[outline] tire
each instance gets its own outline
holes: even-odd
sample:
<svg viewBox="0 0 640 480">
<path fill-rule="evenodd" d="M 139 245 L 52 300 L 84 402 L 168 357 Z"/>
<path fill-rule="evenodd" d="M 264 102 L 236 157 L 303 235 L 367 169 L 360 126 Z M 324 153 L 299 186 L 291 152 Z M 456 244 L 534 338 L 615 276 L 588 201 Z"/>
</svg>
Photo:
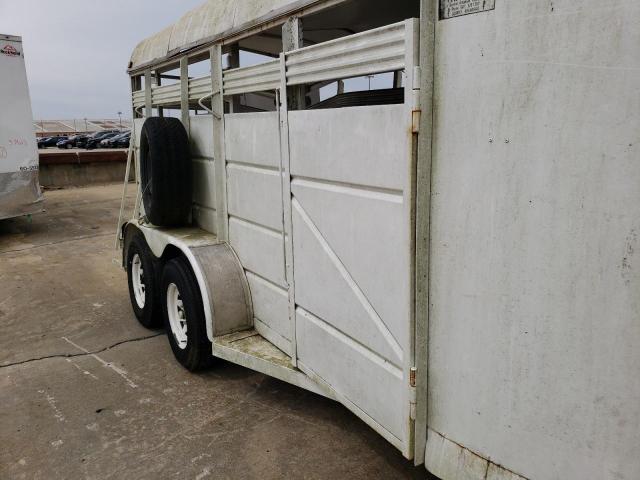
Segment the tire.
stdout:
<svg viewBox="0 0 640 480">
<path fill-rule="evenodd" d="M 166 263 L 163 270 L 161 285 L 162 296 L 161 301 L 166 330 L 170 345 L 175 357 L 182 366 L 193 372 L 210 366 L 213 360 L 211 344 L 208 340 L 203 305 L 200 290 L 192 270 L 187 260 L 183 257 L 178 257 Z"/>
<path fill-rule="evenodd" d="M 141 185 L 144 206 L 147 218 L 152 225 L 167 227 L 176 227 L 188 223 L 191 211 L 193 183 L 191 158 L 189 148 L 188 136 L 180 120 L 168 117 L 150 117 L 145 122 L 142 128 L 140 142 Z"/>
<path fill-rule="evenodd" d="M 140 323 L 145 327 L 151 329 L 162 327 L 162 319 L 159 301 L 158 263 L 149 248 L 142 234 L 136 234 L 129 245 L 127 252 L 126 262 L 129 292 L 132 307 L 135 315 Z"/>
</svg>

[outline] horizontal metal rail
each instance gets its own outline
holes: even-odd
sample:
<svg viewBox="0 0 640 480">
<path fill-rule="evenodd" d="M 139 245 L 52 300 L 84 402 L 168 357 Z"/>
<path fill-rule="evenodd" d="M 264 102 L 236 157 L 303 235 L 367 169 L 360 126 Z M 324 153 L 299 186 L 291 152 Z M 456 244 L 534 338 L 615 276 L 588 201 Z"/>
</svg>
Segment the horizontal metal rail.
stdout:
<svg viewBox="0 0 640 480">
<path fill-rule="evenodd" d="M 155 106 L 175 105 L 180 104 L 180 98 L 181 86 L 180 82 L 173 84 L 169 85 L 157 86 L 152 86 L 152 104 Z"/>
<path fill-rule="evenodd" d="M 405 66 L 406 34 L 406 22 L 398 23 L 296 50 L 286 53 L 286 76 L 288 85 L 297 85 L 335 79 L 347 78 L 391 71 L 402 70 Z"/>
<path fill-rule="evenodd" d="M 223 89 L 225 95 L 233 95 L 245 93 L 264 91 L 272 91 L 280 88 L 280 67 L 279 60 L 273 60 L 262 64 L 246 67 L 228 70 L 223 73 Z"/>
<path fill-rule="evenodd" d="M 211 77 L 209 74 L 208 76 L 199 78 L 189 79 L 189 101 L 199 101 L 203 97 L 211 93 L 212 87 L 211 81 Z"/>
<path fill-rule="evenodd" d="M 132 94 L 132 101 L 134 108 L 141 107 L 145 105 L 145 92 L 144 90 L 140 90 L 138 91 L 134 91 Z"/>
</svg>

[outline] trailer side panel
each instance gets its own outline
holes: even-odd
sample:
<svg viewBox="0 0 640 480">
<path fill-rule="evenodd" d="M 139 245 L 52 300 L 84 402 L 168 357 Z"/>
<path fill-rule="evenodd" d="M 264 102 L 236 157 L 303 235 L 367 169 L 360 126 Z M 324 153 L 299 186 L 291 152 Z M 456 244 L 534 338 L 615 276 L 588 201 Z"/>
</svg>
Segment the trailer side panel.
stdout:
<svg viewBox="0 0 640 480">
<path fill-rule="evenodd" d="M 494 11 L 438 21 L 436 38 L 435 127 L 433 168 L 429 369 L 429 427 L 438 434 L 430 435 L 427 443 L 447 440 L 526 477 L 538 479 L 571 479 L 588 478 L 630 480 L 640 478 L 640 401 L 640 153 L 640 6 L 637 1 L 560 0 L 498 1 Z M 457 453 L 444 462 L 441 448 L 427 446 L 426 466 L 438 475 L 458 461 Z"/>
</svg>

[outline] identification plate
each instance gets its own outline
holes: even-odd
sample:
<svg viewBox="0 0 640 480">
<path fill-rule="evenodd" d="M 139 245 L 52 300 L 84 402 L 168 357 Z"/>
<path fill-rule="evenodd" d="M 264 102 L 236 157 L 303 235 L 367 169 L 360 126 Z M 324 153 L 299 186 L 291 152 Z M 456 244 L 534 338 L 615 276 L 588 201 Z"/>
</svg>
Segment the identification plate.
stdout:
<svg viewBox="0 0 640 480">
<path fill-rule="evenodd" d="M 439 16 L 441 20 L 471 14 L 478 13 L 495 9 L 495 0 L 440 0 L 440 9 Z"/>
</svg>

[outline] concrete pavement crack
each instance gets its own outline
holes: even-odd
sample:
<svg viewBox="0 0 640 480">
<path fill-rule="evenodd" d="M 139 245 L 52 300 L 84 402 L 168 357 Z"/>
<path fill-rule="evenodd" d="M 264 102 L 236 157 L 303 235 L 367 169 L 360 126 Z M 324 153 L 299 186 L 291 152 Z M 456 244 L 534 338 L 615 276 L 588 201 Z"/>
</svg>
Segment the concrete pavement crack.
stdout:
<svg viewBox="0 0 640 480">
<path fill-rule="evenodd" d="M 34 245 L 27 247 L 10 250 L 6 250 L 0 251 L 0 255 L 3 255 L 11 253 L 18 253 L 40 248 L 50 246 L 66 243 L 107 236 L 111 235 L 115 236 L 114 232 L 107 232 L 109 233 L 93 234 L 94 235 L 81 236 L 74 238 L 60 240 L 42 244 Z"/>
<path fill-rule="evenodd" d="M 94 351 L 75 353 L 55 354 L 9 363 L 0 365 L 0 369 L 44 360 L 56 358 L 71 358 L 89 356 L 98 354 L 107 351 L 124 344 L 142 341 L 165 335 L 165 332 L 160 332 L 155 334 L 137 338 L 120 341 L 98 350 Z"/>
</svg>

